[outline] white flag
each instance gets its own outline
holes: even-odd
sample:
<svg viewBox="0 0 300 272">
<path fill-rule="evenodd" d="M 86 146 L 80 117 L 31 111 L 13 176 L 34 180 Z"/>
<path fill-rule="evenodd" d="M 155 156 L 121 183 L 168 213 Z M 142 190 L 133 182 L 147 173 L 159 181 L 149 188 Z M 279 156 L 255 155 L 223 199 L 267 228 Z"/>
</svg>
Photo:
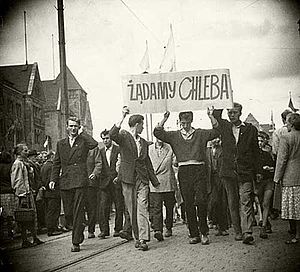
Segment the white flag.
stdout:
<svg viewBox="0 0 300 272">
<path fill-rule="evenodd" d="M 148 72 L 148 70 L 150 67 L 150 61 L 149 59 L 148 44 L 146 40 L 146 49 L 142 59 L 139 65 L 143 72 Z"/>
<path fill-rule="evenodd" d="M 60 110 L 61 108 L 61 88 L 59 88 L 58 98 L 57 103 L 57 110 Z"/>
<path fill-rule="evenodd" d="M 165 48 L 163 59 L 159 68 L 161 72 L 172 72 L 176 71 L 176 66 L 175 49 L 175 45 L 172 28 L 172 25 L 170 25 L 170 36 L 166 47 Z"/>
</svg>

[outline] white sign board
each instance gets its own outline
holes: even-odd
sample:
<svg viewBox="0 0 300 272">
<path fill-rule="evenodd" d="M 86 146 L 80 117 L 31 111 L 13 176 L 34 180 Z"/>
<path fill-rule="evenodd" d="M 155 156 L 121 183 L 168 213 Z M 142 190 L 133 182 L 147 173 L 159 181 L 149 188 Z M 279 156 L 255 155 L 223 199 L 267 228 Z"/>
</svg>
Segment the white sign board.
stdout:
<svg viewBox="0 0 300 272">
<path fill-rule="evenodd" d="M 232 92 L 229 69 L 217 69 L 213 70 L 207 70 L 189 71 L 168 73 L 148 74 L 130 75 L 122 77 L 122 84 L 124 105 L 129 107 L 131 113 L 159 113 L 167 111 L 176 112 L 191 110 L 202 110 L 213 105 L 216 108 L 231 108 L 233 104 Z"/>
</svg>

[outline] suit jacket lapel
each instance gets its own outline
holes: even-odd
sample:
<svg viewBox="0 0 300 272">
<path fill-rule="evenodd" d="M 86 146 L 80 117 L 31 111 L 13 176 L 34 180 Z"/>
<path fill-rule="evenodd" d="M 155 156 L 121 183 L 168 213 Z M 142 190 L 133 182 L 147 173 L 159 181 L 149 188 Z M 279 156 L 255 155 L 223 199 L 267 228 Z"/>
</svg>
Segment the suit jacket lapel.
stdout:
<svg viewBox="0 0 300 272">
<path fill-rule="evenodd" d="M 138 152 L 135 140 L 133 136 L 132 137 L 131 133 L 128 132 L 131 146 L 132 146 L 133 154 L 134 152 L 135 157 L 138 157 Z"/>
<path fill-rule="evenodd" d="M 111 166 L 116 155 L 116 148 L 113 144 L 112 147 L 110 159 L 110 164 L 109 165 Z"/>
<path fill-rule="evenodd" d="M 78 145 L 81 143 L 82 139 L 81 140 L 80 136 L 78 136 L 73 144 L 73 145 L 70 149 L 69 158 L 69 162 L 77 149 Z M 70 144 L 69 145 L 70 147 Z"/>
<path fill-rule="evenodd" d="M 168 150 L 167 149 L 163 147 L 161 151 L 161 155 L 159 157 L 158 154 L 157 150 L 156 153 L 155 151 L 157 158 L 158 162 L 157 167 L 155 170 L 157 171 L 163 162 L 166 157 L 168 153 Z"/>
</svg>

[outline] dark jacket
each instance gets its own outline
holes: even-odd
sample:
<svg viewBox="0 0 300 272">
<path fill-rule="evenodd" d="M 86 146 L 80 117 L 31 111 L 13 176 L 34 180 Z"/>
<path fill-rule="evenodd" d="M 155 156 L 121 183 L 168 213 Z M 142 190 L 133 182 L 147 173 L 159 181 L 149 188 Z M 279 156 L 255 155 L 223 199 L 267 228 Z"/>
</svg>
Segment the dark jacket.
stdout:
<svg viewBox="0 0 300 272">
<path fill-rule="evenodd" d="M 118 159 L 118 155 L 120 151 L 118 146 L 114 145 L 112 145 L 112 147 L 110 159 L 110 165 L 108 162 L 106 156 L 106 151 L 105 147 L 101 148 L 100 151 L 101 158 L 102 162 L 102 170 L 100 176 L 100 180 L 99 185 L 100 189 L 106 189 L 111 185 L 112 185 L 113 180 L 118 176 L 118 174 L 116 170 L 116 164 Z"/>
<path fill-rule="evenodd" d="M 236 143 L 235 138 L 232 131 L 232 124 L 228 121 L 221 118 L 222 110 L 215 110 L 214 113 L 215 118 L 217 119 L 219 124 L 218 129 L 221 135 L 223 153 L 222 158 L 220 173 L 220 177 L 235 177 L 237 174 L 241 181 L 248 181 L 253 180 L 254 176 L 258 173 L 258 160 L 259 150 L 257 136 L 257 129 L 253 125 L 249 123 L 245 123 L 245 126 L 241 126 L 240 130 L 238 143 Z"/>
<path fill-rule="evenodd" d="M 98 146 L 93 149 L 89 151 L 87 159 L 87 172 L 88 176 L 92 174 L 92 173 L 95 174 L 96 178 L 92 180 L 90 179 L 89 178 L 88 186 L 91 187 L 99 187 L 99 183 L 100 175 L 102 168 L 102 159 L 100 154 L 100 150 Z"/>
<path fill-rule="evenodd" d="M 78 135 L 72 147 L 70 146 L 68 137 L 59 141 L 58 140 L 51 176 L 51 181 L 55 182 L 59 182 L 59 186 L 60 190 L 67 190 L 75 188 L 85 187 L 88 185 L 87 158 L 89 150 L 94 148 L 99 144 L 92 137 L 85 133 L 81 133 L 83 134 Z"/>
<path fill-rule="evenodd" d="M 12 165 L 12 163 L 0 163 L 0 194 L 14 193 L 12 192 L 14 192 L 11 185 L 11 180 L 10 173 Z"/>
<path fill-rule="evenodd" d="M 59 187 L 58 189 L 58 184 L 55 185 L 55 189 L 53 190 L 50 189 L 49 186 L 51 175 L 52 168 L 53 164 L 53 161 L 49 160 L 47 160 L 44 164 L 41 169 L 41 180 L 42 184 L 40 184 L 46 188 L 45 195 L 46 198 L 60 198 Z"/>
<path fill-rule="evenodd" d="M 110 131 L 110 135 L 111 139 L 115 141 L 120 146 L 120 150 L 121 160 L 118 178 L 124 183 L 135 184 L 136 179 L 140 179 L 143 183 L 148 184 L 150 180 L 152 184 L 155 187 L 159 185 L 159 182 L 154 172 L 151 160 L 150 160 L 148 151 L 149 149 L 148 143 L 145 139 L 141 138 L 141 151 L 139 156 L 134 138 L 128 131 L 122 130 L 120 132 L 120 128 L 114 126 Z"/>
</svg>

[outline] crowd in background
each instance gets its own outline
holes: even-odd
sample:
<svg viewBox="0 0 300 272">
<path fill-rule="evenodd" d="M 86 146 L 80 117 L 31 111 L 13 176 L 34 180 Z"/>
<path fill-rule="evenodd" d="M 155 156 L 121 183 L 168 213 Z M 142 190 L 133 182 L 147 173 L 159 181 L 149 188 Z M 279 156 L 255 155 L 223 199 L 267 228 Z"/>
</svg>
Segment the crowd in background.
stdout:
<svg viewBox="0 0 300 272">
<path fill-rule="evenodd" d="M 291 238 L 285 243 L 292 244 L 300 242 L 300 115 L 287 110 L 282 113 L 283 126 L 274 131 L 271 140 L 268 133 L 258 130 L 252 125 L 241 121 L 242 106 L 234 102 L 234 108 L 227 110 L 229 120 L 222 119 L 222 111 L 209 108 L 208 113 L 213 129 L 196 129 L 192 127 L 193 112 L 183 112 L 179 114 L 180 129 L 173 131 L 168 131 L 163 128 L 170 114 L 166 111 L 162 120 L 154 129 L 155 143 L 149 142 L 140 136 L 143 130 L 143 115 L 131 115 L 129 119 L 129 131 L 119 129 L 122 123 L 129 113 L 128 109 L 124 107 L 122 119 L 109 130 L 104 130 L 100 134 L 104 146 L 100 148 L 97 142 L 84 132 L 80 133 L 80 120 L 71 117 L 68 121 L 68 137 L 59 141 L 55 151 L 42 151 L 30 150 L 25 143 L 18 144 L 12 152 L 2 151 L 0 158 L 1 228 L 1 239 L 14 239 L 17 233 L 21 234 L 23 248 L 39 245 L 43 243 L 37 236 L 43 232 L 52 237 L 72 230 L 72 252 L 78 252 L 84 239 L 84 228 L 87 227 L 89 239 L 95 238 L 96 224 L 99 224 L 98 239 L 104 239 L 111 235 L 110 220 L 114 218 L 113 236 L 135 241 L 135 248 L 147 251 L 151 228 L 155 239 L 161 241 L 173 235 L 174 220 L 180 216 L 189 229 L 189 244 L 210 244 L 209 229 L 215 228 L 215 236 L 227 236 L 229 228 L 233 227 L 235 240 L 248 244 L 253 244 L 253 226 L 259 225 L 259 237 L 266 240 L 272 232 L 271 220 L 281 214 L 281 218 L 289 220 Z M 18 220 L 15 212 L 24 209 L 31 210 L 31 220 Z M 28 237 L 27 229 L 32 237 L 32 243 Z"/>
</svg>

